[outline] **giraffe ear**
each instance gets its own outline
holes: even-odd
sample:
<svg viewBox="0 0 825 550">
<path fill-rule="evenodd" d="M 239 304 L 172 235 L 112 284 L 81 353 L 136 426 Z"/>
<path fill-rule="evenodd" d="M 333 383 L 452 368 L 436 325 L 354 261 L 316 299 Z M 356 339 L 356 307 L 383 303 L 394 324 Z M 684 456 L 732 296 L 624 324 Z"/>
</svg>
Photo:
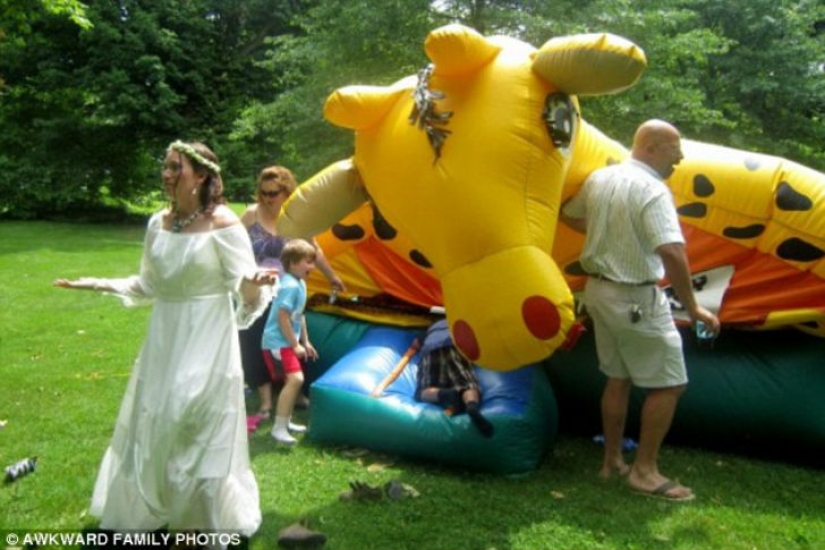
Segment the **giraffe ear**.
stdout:
<svg viewBox="0 0 825 550">
<path fill-rule="evenodd" d="M 276 228 L 279 235 L 305 238 L 313 236 L 331 227 L 347 215 L 361 206 L 368 198 L 352 159 L 348 159 L 333 163 L 300 186 L 283 205 L 281 212 L 276 221 Z"/>
<path fill-rule="evenodd" d="M 453 24 L 436 29 L 429 33 L 425 42 L 425 50 L 428 56 L 435 65 L 434 74 L 440 76 L 456 76 L 471 73 L 494 58 L 501 51 L 501 47 L 492 43 L 483 36 L 473 29 L 457 24 Z"/>
<path fill-rule="evenodd" d="M 555 38 L 548 41 L 538 50 L 533 53 L 533 71 L 549 84 L 568 94 L 579 95 L 594 95 L 616 93 L 633 86 L 641 76 L 646 67 L 646 58 L 642 49 L 628 40 L 618 36 L 606 33 L 599 34 L 582 34 Z"/>
<path fill-rule="evenodd" d="M 378 86 L 356 85 L 341 88 L 332 93 L 325 102 L 324 109 L 324 117 L 330 122 L 341 127 L 354 130 L 359 130 L 372 127 L 384 118 L 399 98 L 409 95 L 416 82 L 416 76 L 411 76 L 397 82 L 390 86 Z"/>
</svg>

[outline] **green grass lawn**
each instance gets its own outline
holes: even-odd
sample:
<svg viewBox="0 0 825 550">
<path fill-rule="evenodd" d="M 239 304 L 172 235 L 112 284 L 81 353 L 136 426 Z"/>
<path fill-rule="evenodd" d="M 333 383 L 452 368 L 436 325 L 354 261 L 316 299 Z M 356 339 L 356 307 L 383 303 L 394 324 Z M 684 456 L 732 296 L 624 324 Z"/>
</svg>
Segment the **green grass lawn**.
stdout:
<svg viewBox="0 0 825 550">
<path fill-rule="evenodd" d="M 601 450 L 587 439 L 562 436 L 537 472 L 516 478 L 480 474 L 378 454 L 304 443 L 290 450 L 275 447 L 264 428 L 251 437 L 252 464 L 259 482 L 264 523 L 249 548 L 273 549 L 280 528 L 303 517 L 328 536 L 327 550 L 419 550 L 656 549 L 825 549 L 825 471 L 668 445 L 662 455 L 663 471 L 692 486 L 699 498 L 688 504 L 668 503 L 632 495 L 620 481 L 601 483 L 596 476 Z M 0 467 L 30 456 L 38 456 L 37 472 L 0 489 L 0 533 L 59 529 L 76 531 L 96 525 L 86 512 L 97 468 L 110 437 L 129 371 L 143 338 L 149 309 L 125 309 L 113 297 L 51 288 L 53 278 L 89 275 L 120 277 L 136 272 L 140 255 L 143 227 L 0 222 Z M 338 500 L 353 479 L 378 485 L 396 478 L 419 491 L 418 498 L 366 502 Z"/>
</svg>

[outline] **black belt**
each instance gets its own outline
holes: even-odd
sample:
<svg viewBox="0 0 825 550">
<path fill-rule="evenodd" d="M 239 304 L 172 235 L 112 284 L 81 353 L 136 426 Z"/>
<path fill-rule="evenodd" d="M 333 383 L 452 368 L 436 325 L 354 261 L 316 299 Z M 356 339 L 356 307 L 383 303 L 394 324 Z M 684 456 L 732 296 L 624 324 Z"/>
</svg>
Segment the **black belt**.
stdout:
<svg viewBox="0 0 825 550">
<path fill-rule="evenodd" d="M 599 280 L 627 286 L 639 287 L 656 285 L 658 281 L 631 282 L 618 281 L 605 276 L 602 274 L 592 274 L 588 273 L 587 275 L 592 278 Z"/>
</svg>

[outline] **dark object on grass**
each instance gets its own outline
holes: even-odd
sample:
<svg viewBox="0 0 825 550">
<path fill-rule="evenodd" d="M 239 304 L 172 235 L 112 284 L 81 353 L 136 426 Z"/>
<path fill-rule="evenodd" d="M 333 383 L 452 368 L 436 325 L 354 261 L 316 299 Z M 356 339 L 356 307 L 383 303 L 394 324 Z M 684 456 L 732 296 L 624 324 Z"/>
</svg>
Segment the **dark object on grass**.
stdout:
<svg viewBox="0 0 825 550">
<path fill-rule="evenodd" d="M 310 529 L 300 523 L 293 523 L 280 531 L 278 538 L 278 545 L 287 548 L 314 548 L 322 546 L 326 541 L 326 536 L 322 533 Z"/>
<path fill-rule="evenodd" d="M 622 443 L 622 450 L 625 452 L 630 452 L 636 450 L 638 447 L 638 443 L 631 438 L 623 438 Z M 604 444 L 604 435 L 600 434 L 593 437 L 593 442 L 600 446 Z"/>
<path fill-rule="evenodd" d="M 35 471 L 37 459 L 37 456 L 20 460 L 17 462 L 6 467 L 5 472 L 4 484 L 10 484 Z"/>
<path fill-rule="evenodd" d="M 383 490 L 379 487 L 372 486 L 367 483 L 358 481 L 352 481 L 349 483 L 350 489 L 339 495 L 340 500 L 380 500 L 383 496 Z"/>
<path fill-rule="evenodd" d="M 388 498 L 392 500 L 400 500 L 411 497 L 416 497 L 420 496 L 419 492 L 411 485 L 405 484 L 394 478 L 385 484 L 384 489 Z"/>
</svg>

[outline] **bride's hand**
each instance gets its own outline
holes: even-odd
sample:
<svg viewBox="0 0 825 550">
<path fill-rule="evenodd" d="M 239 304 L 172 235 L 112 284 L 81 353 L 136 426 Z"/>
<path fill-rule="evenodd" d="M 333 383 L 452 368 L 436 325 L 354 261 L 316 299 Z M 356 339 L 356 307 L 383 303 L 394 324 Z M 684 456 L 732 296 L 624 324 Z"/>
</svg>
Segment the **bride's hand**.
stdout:
<svg viewBox="0 0 825 550">
<path fill-rule="evenodd" d="M 56 287 L 73 289 L 94 290 L 98 290 L 99 288 L 98 280 L 93 278 L 85 277 L 74 280 L 72 280 L 61 278 L 54 280 L 52 284 Z"/>
<path fill-rule="evenodd" d="M 278 279 L 278 269 L 268 269 L 256 272 L 250 282 L 258 286 L 263 286 L 272 285 L 276 283 Z"/>
</svg>

